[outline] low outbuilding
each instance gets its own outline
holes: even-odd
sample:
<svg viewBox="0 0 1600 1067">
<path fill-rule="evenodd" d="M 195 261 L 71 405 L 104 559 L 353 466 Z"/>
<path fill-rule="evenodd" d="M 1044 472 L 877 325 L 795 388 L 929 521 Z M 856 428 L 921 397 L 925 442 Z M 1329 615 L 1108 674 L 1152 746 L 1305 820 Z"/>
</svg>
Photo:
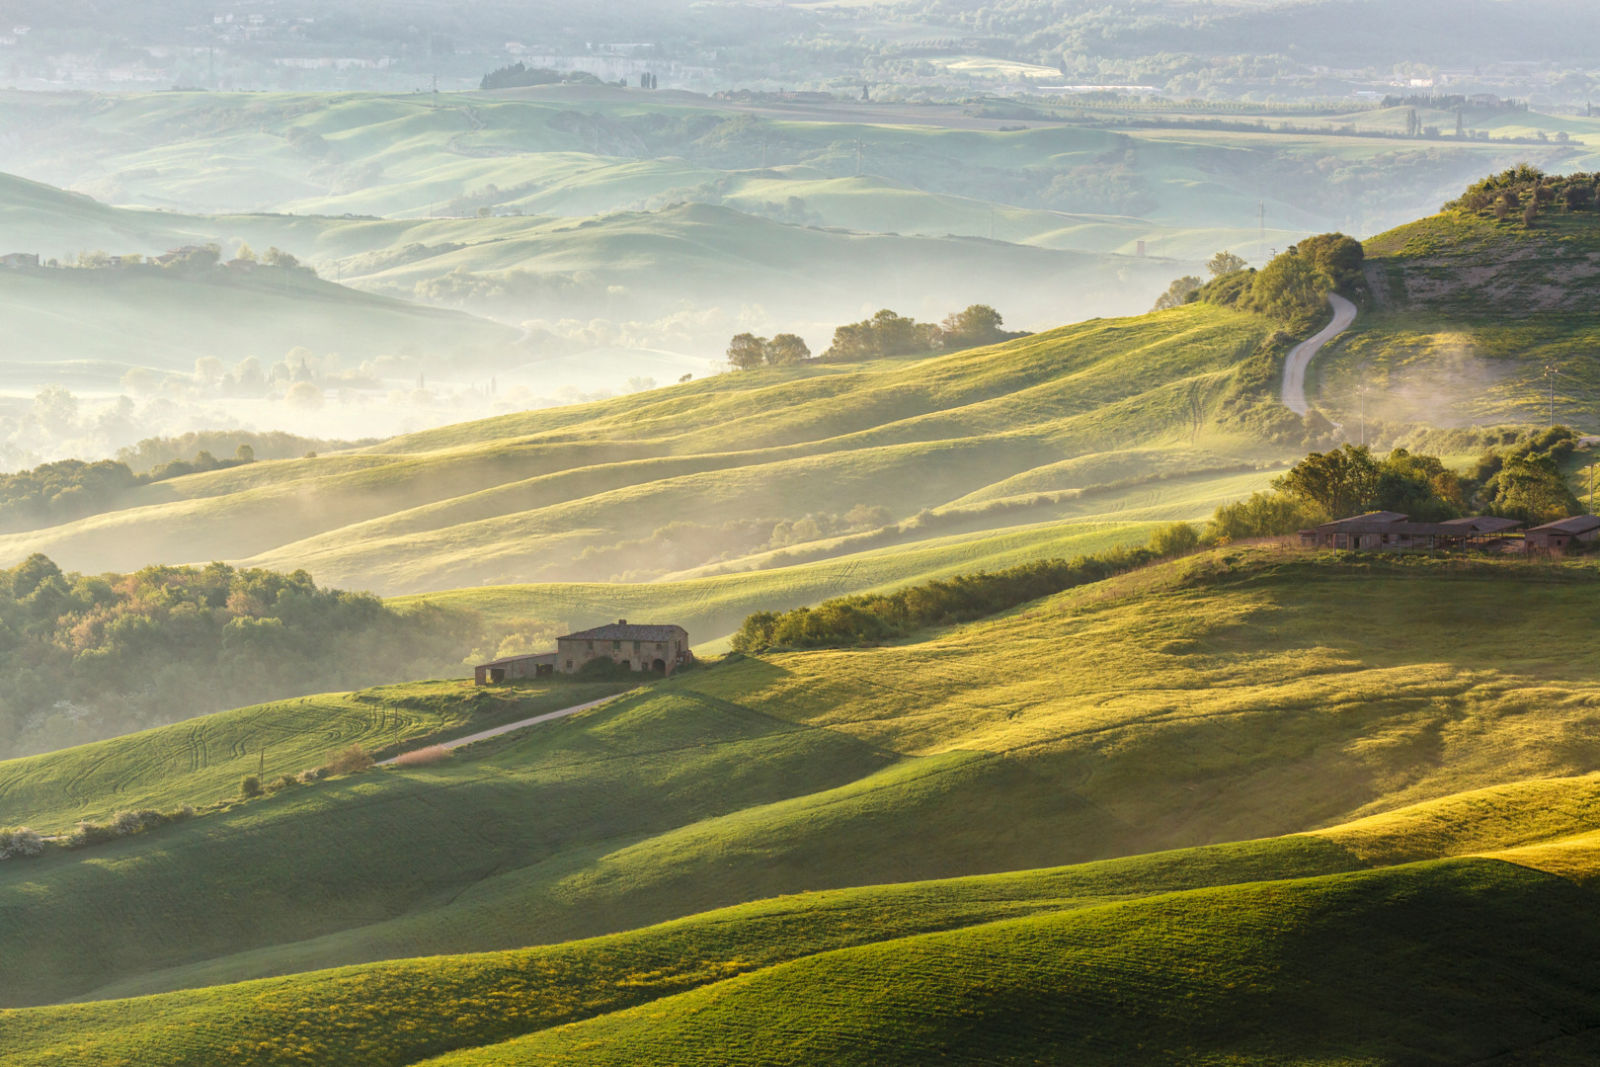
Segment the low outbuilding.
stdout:
<svg viewBox="0 0 1600 1067">
<path fill-rule="evenodd" d="M 1437 522 L 1415 522 L 1403 513 L 1379 511 L 1337 520 L 1300 532 L 1301 543 L 1311 547 L 1372 550 L 1407 549 L 1445 549 L 1483 546 L 1519 528 L 1522 524 L 1516 520 L 1490 516 L 1473 516 Z"/>
<path fill-rule="evenodd" d="M 1551 522 L 1529 529 L 1524 537 L 1529 551 L 1564 551 L 1576 543 L 1593 543 L 1600 539 L 1600 517 L 1592 515 L 1580 515 Z"/>
<path fill-rule="evenodd" d="M 557 653 L 543 653 L 503 657 L 475 667 L 474 680 L 477 685 L 499 684 L 505 682 L 539 677 L 555 673 Z"/>
</svg>

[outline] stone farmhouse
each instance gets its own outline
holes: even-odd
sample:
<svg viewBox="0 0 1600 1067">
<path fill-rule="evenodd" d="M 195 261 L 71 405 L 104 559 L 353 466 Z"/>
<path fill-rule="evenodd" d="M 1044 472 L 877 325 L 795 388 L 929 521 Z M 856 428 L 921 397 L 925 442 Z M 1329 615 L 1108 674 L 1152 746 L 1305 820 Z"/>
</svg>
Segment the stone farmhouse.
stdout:
<svg viewBox="0 0 1600 1067">
<path fill-rule="evenodd" d="M 595 659 L 608 659 L 636 671 L 668 675 L 693 660 L 686 629 L 676 625 L 648 625 L 630 624 L 623 618 L 618 622 L 558 637 L 556 652 L 505 657 L 476 666 L 474 674 L 475 684 L 487 685 L 560 673 L 573 674 Z"/>
</svg>

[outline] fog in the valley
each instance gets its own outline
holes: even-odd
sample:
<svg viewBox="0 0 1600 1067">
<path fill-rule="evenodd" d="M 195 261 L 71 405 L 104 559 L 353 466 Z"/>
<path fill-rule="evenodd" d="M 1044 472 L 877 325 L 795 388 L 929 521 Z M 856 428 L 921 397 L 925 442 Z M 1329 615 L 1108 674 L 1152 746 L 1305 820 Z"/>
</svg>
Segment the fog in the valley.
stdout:
<svg viewBox="0 0 1600 1067">
<path fill-rule="evenodd" d="M 17 0 L 0 22 L 0 467 L 108 455 L 145 437 L 230 428 L 347 438 L 379 437 L 492 414 L 612 396 L 723 372 L 730 337 L 795 334 L 819 357 L 838 327 L 886 308 L 931 323 L 975 303 L 994 307 L 1014 331 L 1145 311 L 1169 282 L 1225 248 L 1258 265 L 1305 234 L 1336 230 L 1367 236 L 1433 210 L 1475 175 L 1522 158 L 1553 168 L 1579 164 L 1587 150 L 1553 116 L 1588 105 L 1584 20 L 1551 37 L 1567 6 L 1480 4 L 1474 20 L 1436 11 L 1439 34 L 1407 32 L 1434 17 L 1416 7 L 1346 3 L 1370 23 L 1360 55 L 1328 4 L 1133 5 L 1127 13 L 1068 1 L 989 11 L 949 0 L 876 7 L 651 3 L 616 10 L 576 3 L 453 5 L 277 5 L 160 3 L 108 10 Z"/>
</svg>

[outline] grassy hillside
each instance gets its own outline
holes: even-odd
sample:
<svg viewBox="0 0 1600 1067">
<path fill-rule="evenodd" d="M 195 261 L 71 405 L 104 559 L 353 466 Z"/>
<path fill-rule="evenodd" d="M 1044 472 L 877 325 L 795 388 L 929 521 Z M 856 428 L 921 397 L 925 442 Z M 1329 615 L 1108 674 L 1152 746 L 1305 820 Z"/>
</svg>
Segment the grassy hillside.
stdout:
<svg viewBox="0 0 1600 1067">
<path fill-rule="evenodd" d="M 1108 522 L 1198 517 L 1263 477 L 1249 472 L 1286 461 L 1295 446 L 1266 444 L 1236 415 L 1283 344 L 1268 319 L 1192 305 L 1171 313 L 1128 320 L 1098 320 L 998 346 L 937 357 L 740 372 L 597 403 L 522 413 L 415 434 L 358 452 L 244 467 L 163 482 L 128 495 L 123 509 L 50 529 L 0 538 L 0 557 L 42 551 L 66 566 L 93 570 L 175 559 L 246 558 L 266 566 L 307 567 L 323 581 L 396 593 L 491 583 L 651 578 L 770 551 L 776 525 L 816 515 L 833 524 L 855 508 L 881 508 L 904 529 L 865 547 L 953 532 L 976 533 L 1061 518 Z M 848 553 L 847 543 L 818 549 L 822 555 Z"/>
<path fill-rule="evenodd" d="M 1600 267 L 1600 214 L 1564 211 L 1551 205 L 1532 229 L 1524 228 L 1518 211 L 1504 221 L 1462 211 L 1449 211 L 1398 228 L 1365 242 L 1375 306 L 1361 314 L 1351 332 L 1324 352 L 1312 369 L 1318 380 L 1318 403 L 1336 419 L 1358 418 L 1364 382 L 1368 417 L 1388 423 L 1420 422 L 1449 426 L 1483 423 L 1545 423 L 1551 416 L 1548 366 L 1556 368 L 1554 419 L 1589 431 L 1600 426 L 1600 370 L 1592 356 L 1600 336 L 1600 319 L 1585 296 Z"/>
<path fill-rule="evenodd" d="M 472 689 L 470 682 L 440 681 L 381 687 L 344 694 L 326 694 L 240 709 L 41 756 L 0 761 L 0 819 L 53 832 L 65 832 L 79 820 L 104 821 L 119 810 L 169 810 L 237 798 L 242 777 L 253 774 L 269 781 L 321 765 L 333 753 L 355 744 L 382 755 L 567 707 L 622 690 L 623 686 L 606 683 L 561 682 L 506 689 Z"/>
<path fill-rule="evenodd" d="M 882 649 L 766 654 L 679 676 L 602 709 L 469 749 L 442 765 L 325 782 L 97 848 L 0 866 L 0 915 L 26 915 L 0 966 L 12 1003 L 145 993 L 384 958 L 545 944 L 621 930 L 778 894 L 1041 867 L 1325 828 L 1478 790 L 1492 792 L 1328 838 L 1346 866 L 1520 848 L 1520 862 L 1567 873 L 1594 854 L 1586 843 L 1560 844 L 1590 830 L 1599 757 L 1593 741 L 1594 657 L 1584 637 L 1598 577 L 1594 566 L 1361 561 L 1237 550 L 1201 556 L 1058 596 L 1008 615 Z M 91 795 L 52 799 L 46 790 L 29 800 L 42 813 L 117 804 Z M 36 781 L 65 780 L 69 751 L 27 765 Z M 198 913 L 183 904 L 202 869 L 214 903 Z M 1507 828 L 1448 829 L 1496 808 Z M 139 740 L 108 752 L 134 760 Z M 1561 783 L 1491 791 L 1544 777 Z M 1465 623 L 1494 616 L 1492 633 Z"/>
</svg>

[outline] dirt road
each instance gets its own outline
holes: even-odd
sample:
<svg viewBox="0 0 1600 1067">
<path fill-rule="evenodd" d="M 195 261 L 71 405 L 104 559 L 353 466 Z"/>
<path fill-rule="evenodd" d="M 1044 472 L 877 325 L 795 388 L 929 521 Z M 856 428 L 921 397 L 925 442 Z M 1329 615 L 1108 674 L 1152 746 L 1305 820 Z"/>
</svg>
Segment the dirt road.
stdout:
<svg viewBox="0 0 1600 1067">
<path fill-rule="evenodd" d="M 445 749 L 450 750 L 465 746 L 476 742 L 522 729 L 534 725 L 559 719 L 592 709 L 615 699 L 624 694 L 615 694 L 581 704 L 536 716 L 440 743 Z M 401 757 L 397 756 L 380 762 L 379 766 L 389 765 L 394 763 Z"/>
<path fill-rule="evenodd" d="M 1324 345 L 1346 330 L 1355 321 L 1357 306 L 1338 294 L 1329 294 L 1329 300 L 1334 310 L 1333 320 L 1314 336 L 1298 345 L 1290 353 L 1285 364 L 1282 389 L 1282 403 L 1296 414 L 1303 416 L 1308 412 L 1308 406 L 1304 390 L 1306 373 L 1311 362 Z"/>
</svg>

